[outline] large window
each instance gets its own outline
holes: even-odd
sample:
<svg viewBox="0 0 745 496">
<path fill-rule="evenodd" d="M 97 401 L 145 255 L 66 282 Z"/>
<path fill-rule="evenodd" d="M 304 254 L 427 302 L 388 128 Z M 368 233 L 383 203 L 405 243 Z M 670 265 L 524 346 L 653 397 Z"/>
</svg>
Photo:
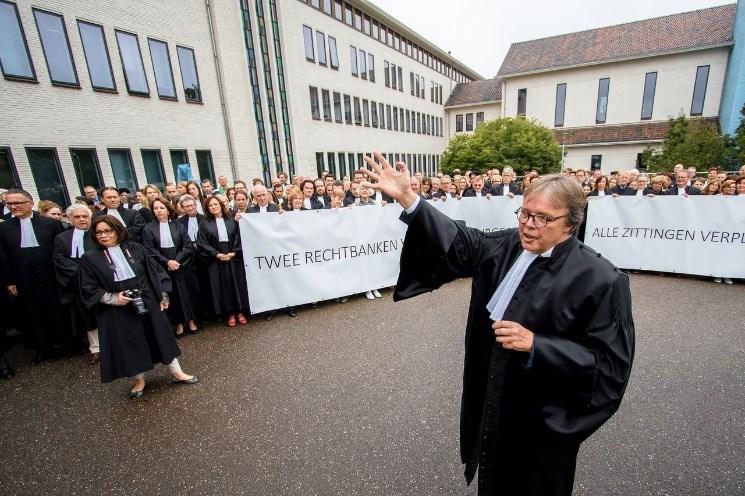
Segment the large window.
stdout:
<svg viewBox="0 0 745 496">
<path fill-rule="evenodd" d="M 645 75 L 644 91 L 642 104 L 641 119 L 646 120 L 652 118 L 655 93 L 656 88 L 657 72 L 650 72 Z"/>
<path fill-rule="evenodd" d="M 136 35 L 120 31 L 115 31 L 121 60 L 124 72 L 126 84 L 129 92 L 133 94 L 149 95 L 149 88 L 145 73 L 140 51 L 138 39 Z"/>
<path fill-rule="evenodd" d="M 65 24 L 62 16 L 37 9 L 33 9 L 35 19 L 47 65 L 52 83 L 71 86 L 79 86 L 79 82 L 69 43 Z"/>
<path fill-rule="evenodd" d="M 316 43 L 318 55 L 318 63 L 322 65 L 327 65 L 326 47 L 325 38 L 325 33 L 318 31 L 316 31 Z"/>
<path fill-rule="evenodd" d="M 353 76 L 357 77 L 358 75 L 357 49 L 353 46 L 350 46 L 350 58 L 351 72 Z"/>
<path fill-rule="evenodd" d="M 19 179 L 10 148 L 0 148 L 0 188 L 7 189 L 19 189 L 22 187 Z"/>
<path fill-rule="evenodd" d="M 77 178 L 79 189 L 82 193 L 85 186 L 92 186 L 97 190 L 101 189 L 104 185 L 97 156 L 95 149 L 70 149 L 70 153 L 75 173 Z"/>
<path fill-rule="evenodd" d="M 338 179 L 340 180 L 345 176 L 347 175 L 346 161 L 346 157 L 345 153 L 341 152 L 338 153 L 339 174 Z"/>
<path fill-rule="evenodd" d="M 379 103 L 379 125 L 380 129 L 384 129 L 386 126 L 385 112 L 385 108 L 383 103 Z"/>
<path fill-rule="evenodd" d="M 456 114 L 455 118 L 456 118 L 455 132 L 462 132 L 463 130 L 463 115 L 461 114 Z"/>
<path fill-rule="evenodd" d="M 480 124 L 484 124 L 484 112 L 477 112 L 476 115 L 476 128 L 478 128 Z M 441 135 L 441 131 L 440 127 L 441 125 L 440 118 L 438 118 L 436 122 L 437 122 L 437 133 L 435 133 L 439 136 Z"/>
<path fill-rule="evenodd" d="M 320 113 L 318 91 L 319 90 L 315 87 L 309 87 L 310 100 L 311 112 L 313 120 L 321 120 Z"/>
<path fill-rule="evenodd" d="M 390 63 L 386 60 L 384 60 L 384 83 L 386 87 L 390 87 Z"/>
<path fill-rule="evenodd" d="M 65 208 L 69 203 L 69 198 L 55 148 L 27 148 L 26 150 L 29 163 L 40 200 L 50 200 Z"/>
<path fill-rule="evenodd" d="M 31 80 L 36 80 L 35 72 L 16 4 L 4 0 L 0 0 L 0 64 L 4 77 Z"/>
<path fill-rule="evenodd" d="M 557 84 L 556 91 L 555 114 L 554 127 L 561 127 L 564 125 L 565 115 L 566 91 L 566 83 Z"/>
<path fill-rule="evenodd" d="M 704 104 L 710 66 L 699 66 L 697 69 L 690 116 L 699 116 L 703 114 Z"/>
<path fill-rule="evenodd" d="M 92 87 L 98 90 L 116 90 L 116 86 L 111 66 L 107 44 L 102 26 L 82 21 L 78 21 L 78 26 Z"/>
<path fill-rule="evenodd" d="M 303 25 L 303 32 L 304 42 L 305 56 L 307 60 L 313 62 L 315 61 L 313 41 L 313 32 L 311 28 L 307 26 Z"/>
<path fill-rule="evenodd" d="M 317 177 L 322 177 L 322 175 L 325 169 L 324 160 L 324 156 L 323 152 L 316 152 L 316 161 L 317 173 Z"/>
<path fill-rule="evenodd" d="M 185 98 L 187 102 L 202 102 L 202 97 L 194 52 L 191 48 L 177 46 L 177 53 L 181 71 L 181 75 L 184 88 Z"/>
<path fill-rule="evenodd" d="M 468 131 L 473 131 L 473 113 L 469 113 L 467 114 L 466 115 L 466 125 L 465 130 Z"/>
<path fill-rule="evenodd" d="M 149 38 L 148 41 L 149 49 L 156 81 L 156 86 L 158 94 L 161 98 L 170 99 L 176 99 L 176 93 L 168 47 L 167 43 Z"/>
<path fill-rule="evenodd" d="M 332 114 L 331 107 L 330 94 L 329 90 L 322 89 L 322 96 L 323 112 L 324 120 L 330 122 L 332 121 Z"/>
<path fill-rule="evenodd" d="M 337 46 L 336 39 L 330 35 L 328 38 L 329 55 L 330 63 L 330 67 L 334 69 L 338 69 L 339 65 Z"/>
<path fill-rule="evenodd" d="M 350 96 L 345 94 L 344 97 L 344 105 L 345 123 L 348 124 L 352 124 L 352 113 L 351 100 Z"/>
<path fill-rule="evenodd" d="M 599 170 L 601 169 L 602 159 L 602 155 L 593 155 L 591 156 L 591 160 L 590 169 L 593 170 Z"/>
<path fill-rule="evenodd" d="M 391 105 L 386 105 L 386 113 L 387 129 L 392 130 L 392 110 Z"/>
<path fill-rule="evenodd" d="M 161 153 L 159 149 L 149 150 L 142 149 L 141 153 L 146 179 L 148 184 L 152 184 L 158 187 L 163 191 L 165 183 L 165 177 Z"/>
<path fill-rule="evenodd" d="M 362 103 L 363 113 L 363 123 L 365 127 L 369 127 L 370 125 L 370 119 L 369 102 L 367 99 L 363 99 Z"/>
<path fill-rule="evenodd" d="M 187 150 L 183 149 L 171 149 L 170 152 L 170 157 L 174 175 L 177 181 L 179 181 L 178 170 L 178 166 L 183 164 L 190 165 Z"/>
<path fill-rule="evenodd" d="M 116 187 L 119 188 L 126 188 L 133 192 L 138 188 L 138 184 L 131 156 L 129 149 L 109 149 L 108 152 Z"/>
<path fill-rule="evenodd" d="M 333 152 L 328 152 L 327 154 L 328 168 L 328 172 L 330 172 L 333 177 L 336 178 L 336 176 L 335 153 Z M 331 191 L 326 193 L 330 195 Z"/>
<path fill-rule="evenodd" d="M 403 76 L 402 67 L 398 66 L 397 68 L 398 82 L 398 88 L 400 92 L 403 92 Z"/>
<path fill-rule="evenodd" d="M 333 93 L 334 117 L 336 123 L 343 123 L 342 107 L 341 100 L 341 95 L 338 91 Z"/>
<path fill-rule="evenodd" d="M 367 72 L 366 53 L 365 51 L 360 49 L 359 52 L 359 73 L 361 78 L 366 80 L 367 78 Z"/>
<path fill-rule="evenodd" d="M 377 128 L 378 126 L 378 105 L 375 101 L 371 101 L 371 121 L 372 127 Z"/>
<path fill-rule="evenodd" d="M 216 184 L 214 168 L 211 152 L 210 150 L 196 150 L 196 155 L 199 175 L 201 180 L 208 179 L 212 182 L 213 185 Z"/>
<path fill-rule="evenodd" d="M 362 115 L 360 102 L 360 98 L 356 97 L 353 98 L 354 106 L 354 117 L 355 125 L 362 125 Z"/>
<path fill-rule="evenodd" d="M 524 89 L 518 89 L 517 116 L 526 116 L 527 98 L 527 89 L 523 88 Z"/>
<path fill-rule="evenodd" d="M 598 96 L 596 114 L 596 123 L 598 124 L 605 123 L 607 118 L 607 112 L 609 93 L 609 78 L 601 78 L 599 82 Z"/>
<path fill-rule="evenodd" d="M 374 83 L 375 81 L 375 72 L 374 68 L 375 64 L 374 59 L 374 55 L 369 53 L 368 54 L 368 76 L 370 81 Z"/>
</svg>

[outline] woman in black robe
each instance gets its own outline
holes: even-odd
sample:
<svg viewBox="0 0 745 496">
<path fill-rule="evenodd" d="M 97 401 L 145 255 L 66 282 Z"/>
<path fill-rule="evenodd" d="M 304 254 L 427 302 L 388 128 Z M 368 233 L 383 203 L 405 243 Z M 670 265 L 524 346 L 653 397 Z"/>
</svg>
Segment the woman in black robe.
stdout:
<svg viewBox="0 0 745 496">
<path fill-rule="evenodd" d="M 183 335 L 185 324 L 190 333 L 197 333 L 197 310 L 200 304 L 200 295 L 198 282 L 195 274 L 191 269 L 194 256 L 193 244 L 181 223 L 175 221 L 171 222 L 174 213 L 170 203 L 163 199 L 157 198 L 151 202 L 151 207 L 155 220 L 147 225 L 143 232 L 143 243 L 147 251 L 168 273 L 171 279 L 173 289 L 168 314 L 172 324 L 176 326 L 176 336 Z"/>
<path fill-rule="evenodd" d="M 248 322 L 244 314 L 249 312 L 246 278 L 242 260 L 241 238 L 237 222 L 229 217 L 227 209 L 217 197 L 209 197 L 205 203 L 205 220 L 200 227 L 197 240 L 199 248 L 207 257 L 211 291 L 216 315 L 227 318 L 227 325 L 234 328 L 237 320 L 242 327 Z"/>
<path fill-rule="evenodd" d="M 175 382 L 190 384 L 199 383 L 198 378 L 182 372 L 178 359 L 180 351 L 164 311 L 168 308 L 169 302 L 167 292 L 171 290 L 171 283 L 166 273 L 139 243 L 129 242 L 126 228 L 114 217 L 108 215 L 94 219 L 90 229 L 97 248 L 86 252 L 81 259 L 79 278 L 81 298 L 86 308 L 95 310 L 99 328 L 101 375 L 102 382 L 106 383 L 122 377 L 133 377 L 134 381 L 129 398 L 137 399 L 143 396 L 145 387 L 144 372 L 153 368 L 155 363 L 167 364 Z M 133 297 L 131 290 L 139 290 L 141 301 Z"/>
</svg>

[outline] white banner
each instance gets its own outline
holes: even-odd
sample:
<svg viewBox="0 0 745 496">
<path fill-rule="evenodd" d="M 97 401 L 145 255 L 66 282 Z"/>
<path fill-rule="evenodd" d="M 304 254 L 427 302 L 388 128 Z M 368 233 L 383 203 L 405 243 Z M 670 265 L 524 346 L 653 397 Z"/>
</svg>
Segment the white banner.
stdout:
<svg viewBox="0 0 745 496">
<path fill-rule="evenodd" d="M 358 207 L 338 209 L 242 215 L 239 221 L 251 312 L 255 313 L 362 293 L 373 289 L 394 286 L 398 276 L 400 255 L 407 226 L 399 220 L 401 207 L 393 203 L 384 207 Z M 453 219 L 466 221 L 467 225 L 486 231 L 498 230 L 518 226 L 514 211 L 522 204 L 522 197 L 493 197 L 489 200 L 481 198 L 450 199 L 431 203 Z"/>
<path fill-rule="evenodd" d="M 745 278 L 745 197 L 737 196 L 670 196 L 649 197 L 595 197 L 590 201 L 584 241 L 620 268 L 658 271 L 718 277 Z"/>
</svg>

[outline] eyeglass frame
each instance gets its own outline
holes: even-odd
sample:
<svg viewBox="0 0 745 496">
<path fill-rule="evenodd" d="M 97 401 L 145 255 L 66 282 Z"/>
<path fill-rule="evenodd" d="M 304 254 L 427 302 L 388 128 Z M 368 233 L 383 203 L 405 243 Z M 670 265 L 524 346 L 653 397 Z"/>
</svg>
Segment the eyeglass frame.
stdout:
<svg viewBox="0 0 745 496">
<path fill-rule="evenodd" d="M 514 212 L 517 216 L 518 222 L 522 224 L 526 224 L 532 217 L 533 221 L 533 224 L 536 228 L 541 229 L 545 228 L 549 223 L 560 219 L 568 217 L 569 214 L 565 214 L 561 216 L 553 217 L 538 213 L 526 213 L 526 217 L 525 221 L 521 220 L 521 213 L 525 210 L 521 207 Z M 545 224 L 539 226 L 536 220 L 537 216 L 538 217 L 545 219 Z"/>
</svg>

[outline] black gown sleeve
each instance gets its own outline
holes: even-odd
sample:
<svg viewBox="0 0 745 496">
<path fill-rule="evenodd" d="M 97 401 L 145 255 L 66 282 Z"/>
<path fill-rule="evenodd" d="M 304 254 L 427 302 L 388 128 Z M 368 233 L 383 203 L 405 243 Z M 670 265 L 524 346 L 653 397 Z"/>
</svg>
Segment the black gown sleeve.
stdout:
<svg viewBox="0 0 745 496">
<path fill-rule="evenodd" d="M 402 213 L 401 220 L 409 225 L 405 238 L 400 261 L 400 272 L 394 295 L 394 302 L 436 289 L 455 278 L 472 276 L 488 252 L 506 239 L 507 231 L 486 234 L 476 229 L 469 228 L 461 221 L 454 221 L 424 201 L 420 201 L 415 211 L 410 214 Z"/>
<path fill-rule="evenodd" d="M 66 290 L 70 290 L 73 288 L 75 279 L 78 271 L 78 264 L 74 262 L 67 256 L 65 243 L 61 236 L 58 235 L 54 240 L 53 257 L 56 278 L 60 287 Z"/>
<path fill-rule="evenodd" d="M 186 265 L 190 263 L 193 257 L 194 248 L 187 231 L 180 223 L 173 223 L 176 227 L 176 236 L 174 236 L 174 244 L 178 247 L 180 243 L 180 248 L 175 258 L 177 262 L 182 265 Z"/>
<path fill-rule="evenodd" d="M 92 309 L 99 303 L 102 297 L 107 291 L 103 288 L 99 284 L 93 264 L 91 260 L 88 256 L 84 255 L 81 260 L 78 275 L 78 283 L 81 300 L 86 309 Z"/>
<path fill-rule="evenodd" d="M 216 248 L 212 246 L 210 238 L 209 229 L 209 225 L 207 221 L 204 221 L 200 226 L 197 238 L 197 244 L 199 249 L 210 259 L 214 259 L 219 252 Z"/>
<path fill-rule="evenodd" d="M 172 282 L 167 272 L 154 258 L 147 255 L 146 251 L 142 247 L 141 256 L 138 262 L 143 263 L 149 281 L 158 301 L 160 301 L 160 296 L 164 293 L 168 293 L 172 292 Z"/>
<path fill-rule="evenodd" d="M 138 242 L 142 241 L 143 232 L 145 229 L 146 223 L 145 218 L 141 215 L 139 211 L 133 211 L 132 222 L 128 227 L 128 231 L 131 236 L 133 241 Z"/>
<path fill-rule="evenodd" d="M 240 230 L 238 222 L 232 221 L 235 229 L 233 243 L 231 252 L 235 254 L 235 259 L 242 259 L 242 242 Z"/>
<path fill-rule="evenodd" d="M 628 278 L 625 274 L 620 274 L 607 290 L 598 304 L 589 326 L 580 339 L 572 339 L 556 335 L 536 334 L 530 370 L 552 384 L 559 390 L 563 390 L 574 403 L 598 412 L 611 408 L 615 411 L 622 398 L 630 374 L 634 352 L 634 327 L 631 304 L 631 296 Z"/>
</svg>

